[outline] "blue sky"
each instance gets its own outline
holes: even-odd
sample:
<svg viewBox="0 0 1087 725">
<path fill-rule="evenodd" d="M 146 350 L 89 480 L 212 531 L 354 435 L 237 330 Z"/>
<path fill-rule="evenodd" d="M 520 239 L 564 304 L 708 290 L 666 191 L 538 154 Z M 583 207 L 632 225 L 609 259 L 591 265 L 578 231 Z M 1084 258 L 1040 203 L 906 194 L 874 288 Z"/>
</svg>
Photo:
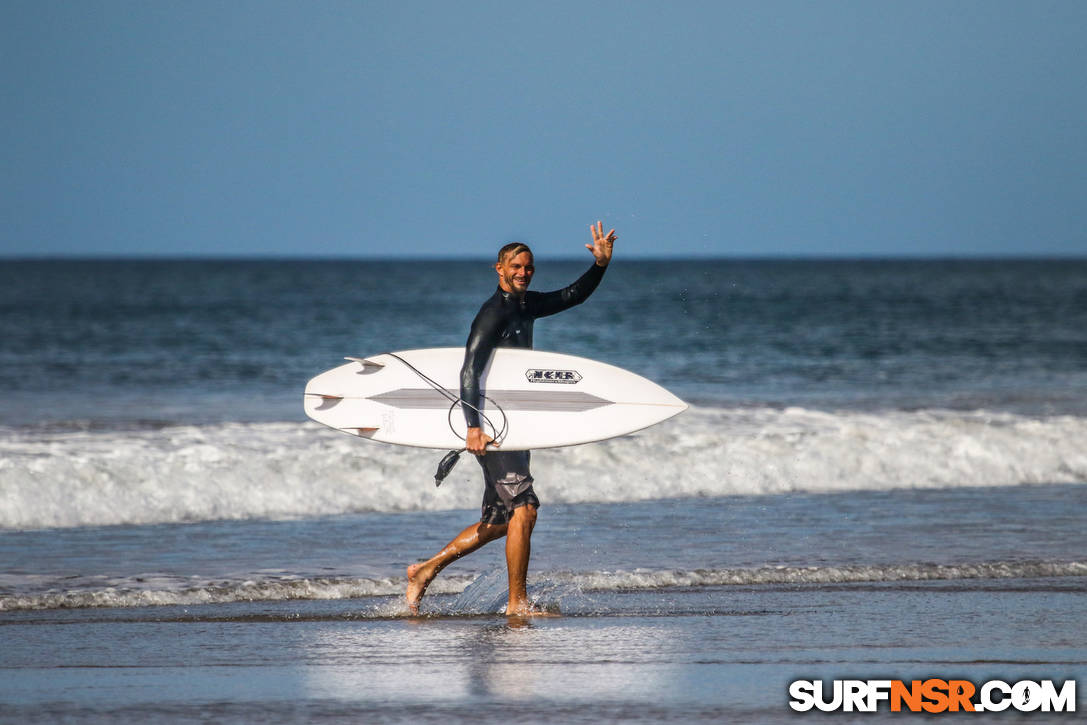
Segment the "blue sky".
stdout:
<svg viewBox="0 0 1087 725">
<path fill-rule="evenodd" d="M 618 229 L 617 255 L 658 256 L 1086 255 L 1087 247 L 1087 2 L 917 2 L 345 2 L 3 1 L 0 40 L 3 151 L 0 167 L 0 255 L 223 255 L 484 257 L 509 239 L 529 241 L 539 254 L 577 256 L 597 218 Z"/>
</svg>

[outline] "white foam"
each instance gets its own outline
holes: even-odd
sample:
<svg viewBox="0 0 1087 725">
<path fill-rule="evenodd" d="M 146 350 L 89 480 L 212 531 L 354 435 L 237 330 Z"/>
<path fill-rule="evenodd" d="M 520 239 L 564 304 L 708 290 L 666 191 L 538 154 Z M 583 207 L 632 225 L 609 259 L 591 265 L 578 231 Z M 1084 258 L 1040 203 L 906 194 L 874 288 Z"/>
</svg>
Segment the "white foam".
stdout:
<svg viewBox="0 0 1087 725">
<path fill-rule="evenodd" d="M 240 581 L 201 581 L 168 577 L 141 576 L 137 579 L 125 579 L 98 583 L 86 582 L 77 587 L 51 588 L 46 590 L 0 596 L 0 611 L 71 608 L 117 608 L 173 605 L 186 606 L 240 602 L 304 600 L 335 600 L 371 597 L 398 597 L 404 594 L 404 578 L 319 578 L 283 577 L 257 578 Z M 436 579 L 428 589 L 430 594 L 453 594 L 461 592 L 471 581 L 471 577 L 453 575 Z"/>
<path fill-rule="evenodd" d="M 659 589 L 787 584 L 838 584 L 981 579 L 1026 579 L 1087 576 L 1087 561 L 1037 562 L 998 561 L 960 564 L 909 563 L 892 565 L 817 566 L 769 566 L 749 568 L 572 572 L 545 572 L 533 576 L 532 591 L 537 595 L 555 597 L 555 592 L 610 591 L 642 591 Z M 256 601 L 329 600 L 392 597 L 392 601 L 371 609 L 371 616 L 394 616 L 408 613 L 402 598 L 405 581 L 401 578 L 306 578 L 283 576 L 234 581 L 202 582 L 166 577 L 142 576 L 136 579 L 84 583 L 74 588 L 54 588 L 22 594 L 0 595 L 0 611 L 104 607 L 188 606 Z M 438 577 L 428 589 L 428 594 L 460 594 L 444 611 L 469 612 L 498 612 L 506 598 L 505 569 L 498 568 L 477 578 L 461 575 Z"/>
<path fill-rule="evenodd" d="M 1087 576 L 1087 562 L 1013 562 L 1001 561 L 959 564 L 914 563 L 893 565 L 814 566 L 774 566 L 751 568 L 685 570 L 643 570 L 584 573 L 550 577 L 557 580 L 567 580 L 587 591 L 637 590 L 688 587 L 779 584 L 821 584 L 981 579 L 1040 578 L 1075 576 Z"/>
<path fill-rule="evenodd" d="M 692 409 L 672 421 L 631 436 L 573 448 L 533 452 L 533 469 L 538 491 L 546 502 L 631 501 L 657 498 L 917 488 L 1087 482 L 1087 418 L 1071 416 L 1036 418 L 1007 413 L 942 411 L 827 412 L 799 409 Z M 171 427 L 159 430 L 55 432 L 0 428 L 0 527 L 18 529 L 252 518 L 288 518 L 366 511 L 409 511 L 477 508 L 480 494 L 479 469 L 467 454 L 439 490 L 433 486 L 433 471 L 443 452 L 375 444 L 310 423 L 261 423 Z"/>
</svg>

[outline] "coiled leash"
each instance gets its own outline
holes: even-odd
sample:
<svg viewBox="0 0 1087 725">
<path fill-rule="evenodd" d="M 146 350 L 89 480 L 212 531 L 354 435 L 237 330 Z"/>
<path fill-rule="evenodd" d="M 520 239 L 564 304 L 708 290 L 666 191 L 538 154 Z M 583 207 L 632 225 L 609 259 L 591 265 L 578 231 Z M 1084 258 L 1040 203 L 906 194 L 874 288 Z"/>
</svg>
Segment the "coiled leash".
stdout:
<svg viewBox="0 0 1087 725">
<path fill-rule="evenodd" d="M 508 426 L 508 418 L 499 404 L 488 396 L 484 395 L 484 400 L 495 407 L 502 416 L 502 426 L 500 430 L 481 409 L 457 396 L 453 395 L 440 385 L 406 360 L 394 353 L 385 353 L 400 361 L 444 397 L 451 402 L 447 415 L 447 423 L 454 435 L 462 440 L 467 440 L 457 432 L 452 422 L 453 411 L 459 406 L 467 406 L 476 411 L 492 430 L 498 433 L 491 439 L 496 445 L 500 445 L 506 434 Z M 459 461 L 460 454 L 466 451 L 466 446 L 459 449 L 449 451 L 440 461 L 435 472 L 435 486 L 439 487 L 444 480 Z"/>
</svg>

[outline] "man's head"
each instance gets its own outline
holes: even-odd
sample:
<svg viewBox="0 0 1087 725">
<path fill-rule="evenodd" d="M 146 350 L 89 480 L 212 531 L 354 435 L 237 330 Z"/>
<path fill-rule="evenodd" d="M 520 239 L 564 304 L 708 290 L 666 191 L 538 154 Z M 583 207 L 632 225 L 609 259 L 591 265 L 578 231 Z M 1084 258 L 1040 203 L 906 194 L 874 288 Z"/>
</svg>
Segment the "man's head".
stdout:
<svg viewBox="0 0 1087 725">
<path fill-rule="evenodd" d="M 526 292 L 534 273 L 533 255 L 528 245 L 518 242 L 505 245 L 499 250 L 497 262 L 495 266 L 499 279 L 499 286 L 504 291 L 518 295 L 522 295 Z"/>
</svg>

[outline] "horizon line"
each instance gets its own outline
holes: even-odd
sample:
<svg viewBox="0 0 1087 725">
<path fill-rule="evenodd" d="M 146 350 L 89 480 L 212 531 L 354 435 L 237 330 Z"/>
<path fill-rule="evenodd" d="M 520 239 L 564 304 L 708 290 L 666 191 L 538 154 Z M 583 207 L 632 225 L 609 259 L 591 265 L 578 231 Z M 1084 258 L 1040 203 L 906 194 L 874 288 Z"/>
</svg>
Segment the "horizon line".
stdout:
<svg viewBox="0 0 1087 725">
<path fill-rule="evenodd" d="M 423 261 L 446 262 L 493 262 L 493 256 L 393 255 L 378 256 L 360 255 L 255 254 L 166 254 L 146 253 L 140 254 L 118 253 L 74 254 L 0 254 L 0 262 L 130 261 L 191 262 L 253 262 L 272 261 L 295 262 L 408 262 Z M 704 261 L 1001 261 L 1087 261 L 1087 252 L 1077 253 L 908 254 L 703 254 L 661 256 L 649 255 L 621 256 L 617 261 L 650 262 Z M 578 262 L 589 261 L 581 256 L 546 256 L 544 260 L 558 262 Z"/>
</svg>

